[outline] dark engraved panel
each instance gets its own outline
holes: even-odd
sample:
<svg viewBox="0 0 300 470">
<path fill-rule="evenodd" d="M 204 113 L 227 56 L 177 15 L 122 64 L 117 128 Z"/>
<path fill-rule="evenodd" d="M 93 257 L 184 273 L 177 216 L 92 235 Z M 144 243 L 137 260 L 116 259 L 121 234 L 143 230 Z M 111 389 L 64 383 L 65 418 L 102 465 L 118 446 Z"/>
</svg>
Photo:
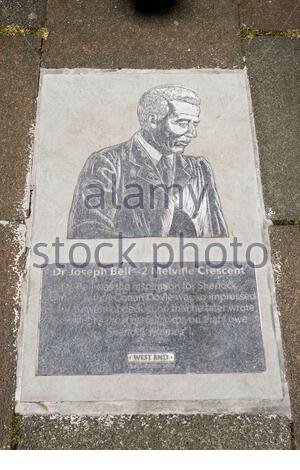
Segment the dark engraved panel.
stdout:
<svg viewBox="0 0 300 470">
<path fill-rule="evenodd" d="M 49 264 L 43 271 L 38 368 L 38 375 L 77 375 L 134 373 L 153 374 L 204 373 L 242 373 L 259 372 L 265 370 L 265 364 L 258 303 L 255 270 L 245 264 L 239 269 L 229 262 L 221 268 L 213 268 L 201 262 L 197 268 L 193 263 L 185 263 L 182 268 L 175 262 L 171 267 L 159 270 L 155 278 L 152 263 L 137 263 L 136 269 L 126 264 L 122 267 L 100 268 L 93 264 L 84 269 L 67 265 L 63 270 Z"/>
</svg>

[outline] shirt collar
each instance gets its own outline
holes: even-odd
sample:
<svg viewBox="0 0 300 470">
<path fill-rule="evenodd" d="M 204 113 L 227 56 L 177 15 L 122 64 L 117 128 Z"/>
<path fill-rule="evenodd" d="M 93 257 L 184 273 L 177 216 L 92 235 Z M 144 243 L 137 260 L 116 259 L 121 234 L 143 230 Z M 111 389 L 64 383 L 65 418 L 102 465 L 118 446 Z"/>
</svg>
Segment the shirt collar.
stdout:
<svg viewBox="0 0 300 470">
<path fill-rule="evenodd" d="M 138 141 L 150 156 L 156 165 L 159 162 L 162 156 L 162 154 L 144 139 L 144 138 L 139 131 L 136 135 L 136 138 Z"/>
</svg>

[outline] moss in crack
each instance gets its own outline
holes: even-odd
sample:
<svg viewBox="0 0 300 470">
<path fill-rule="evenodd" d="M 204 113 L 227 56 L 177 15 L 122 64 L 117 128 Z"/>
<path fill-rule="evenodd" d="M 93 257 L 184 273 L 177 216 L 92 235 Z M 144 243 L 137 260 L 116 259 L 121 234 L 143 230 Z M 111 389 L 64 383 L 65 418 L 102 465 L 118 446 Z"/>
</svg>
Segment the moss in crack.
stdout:
<svg viewBox="0 0 300 470">
<path fill-rule="evenodd" d="M 295 221 L 295 225 L 297 225 L 297 226 L 300 230 L 300 217 L 299 219 Z"/>
<path fill-rule="evenodd" d="M 300 38 L 300 30 L 296 29 L 283 31 L 274 30 L 264 31 L 266 30 L 261 30 L 253 26 L 247 26 L 246 24 L 242 24 L 240 28 L 240 34 L 243 40 L 244 39 L 251 39 L 257 36 L 274 36 L 283 37 L 296 38 Z"/>
<path fill-rule="evenodd" d="M 280 219 L 272 219 L 273 226 L 274 225 L 280 226 L 293 225 L 298 226 L 300 229 L 300 217 L 298 220 Z"/>
<path fill-rule="evenodd" d="M 34 28 L 32 27 L 22 26 L 15 24 L 11 24 L 9 25 L 0 25 L 0 34 L 6 35 L 9 36 L 20 36 L 33 35 L 39 37 L 43 39 L 47 39 L 49 32 L 47 28 L 45 27 Z"/>
<path fill-rule="evenodd" d="M 15 414 L 12 419 L 11 423 L 10 424 L 10 448 L 13 449 L 17 449 L 20 438 L 21 429 L 22 421 L 22 417 L 19 415 Z"/>
</svg>

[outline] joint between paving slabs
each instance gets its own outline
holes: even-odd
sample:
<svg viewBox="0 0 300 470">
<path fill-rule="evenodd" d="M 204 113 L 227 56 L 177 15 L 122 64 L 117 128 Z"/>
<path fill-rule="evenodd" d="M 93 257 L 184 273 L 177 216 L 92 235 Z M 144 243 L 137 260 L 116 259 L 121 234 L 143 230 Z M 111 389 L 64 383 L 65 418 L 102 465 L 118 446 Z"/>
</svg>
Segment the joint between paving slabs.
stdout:
<svg viewBox="0 0 300 470">
<path fill-rule="evenodd" d="M 291 450 L 297 450 L 297 445 L 295 433 L 295 427 L 293 419 L 290 423 L 291 442 Z"/>
<path fill-rule="evenodd" d="M 300 217 L 297 219 L 271 219 L 272 224 L 276 226 L 285 226 L 289 225 L 296 226 L 299 228 L 300 228 Z"/>
<path fill-rule="evenodd" d="M 45 26 L 35 27 L 37 28 L 32 27 L 19 25 L 14 23 L 6 25 L 0 25 L 0 34 L 13 37 L 18 36 L 35 36 L 39 37 L 46 40 L 49 34 L 49 30 Z"/>
<path fill-rule="evenodd" d="M 33 193 L 33 189 L 30 189 L 29 199 L 27 215 L 26 219 L 30 219 L 30 218 L 32 214 L 32 203 Z"/>
<path fill-rule="evenodd" d="M 271 37 L 282 37 L 295 38 L 300 39 L 300 30 L 298 29 L 289 29 L 284 31 L 278 30 L 261 30 L 257 28 L 254 26 L 249 26 L 243 23 L 240 27 L 240 35 L 242 39 L 252 39 L 259 36 L 261 37 L 264 36 Z"/>
<path fill-rule="evenodd" d="M 10 449 L 13 450 L 17 450 L 21 435 L 22 420 L 22 416 L 18 414 L 14 413 L 14 414 L 10 423 L 9 428 L 9 441 Z"/>
</svg>

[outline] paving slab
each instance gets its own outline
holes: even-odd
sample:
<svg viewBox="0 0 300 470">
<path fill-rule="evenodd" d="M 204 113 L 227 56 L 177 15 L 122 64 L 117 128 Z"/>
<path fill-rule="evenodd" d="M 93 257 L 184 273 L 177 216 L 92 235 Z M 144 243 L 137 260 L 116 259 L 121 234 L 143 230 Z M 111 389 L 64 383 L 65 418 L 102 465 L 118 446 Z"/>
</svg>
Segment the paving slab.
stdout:
<svg viewBox="0 0 300 470">
<path fill-rule="evenodd" d="M 47 417 L 29 416 L 23 418 L 18 449 L 181 449 L 292 449 L 290 421 L 288 419 L 280 416 L 222 415 L 205 415 L 175 416 L 177 415 L 153 416 L 132 415 L 115 417 L 105 416 L 100 418 L 84 417 L 63 417 L 53 416 Z"/>
<path fill-rule="evenodd" d="M 260 37 L 249 40 L 243 41 L 244 46 L 251 89 L 260 159 L 260 166 L 266 212 L 273 219 L 298 219 L 300 214 L 300 188 L 299 184 L 300 174 L 299 156 L 300 136 L 299 105 L 299 88 L 298 84 L 300 73 L 300 43 L 299 39 Z"/>
<path fill-rule="evenodd" d="M 38 50 L 40 46 L 41 40 L 33 37 L 12 37 L 0 35 L 0 85 L 1 89 L 0 104 L 1 111 L 0 156 L 0 220 L 22 220 L 28 215 L 29 194 L 25 189 L 30 160 L 30 147 L 31 141 L 29 133 L 34 122 L 35 102 L 36 97 L 39 71 L 39 55 Z"/>
<path fill-rule="evenodd" d="M 273 261 L 276 278 L 276 283 L 277 301 L 280 314 L 280 320 L 282 331 L 287 371 L 287 378 L 289 383 L 290 395 L 295 426 L 295 435 L 298 448 L 300 448 L 300 340 L 300 281 L 299 270 L 300 248 L 300 231 L 299 227 L 289 226 L 273 226 L 270 231 Z"/>
<path fill-rule="evenodd" d="M 37 27 L 43 25 L 45 21 L 46 9 L 47 0 L 0 0 L 0 26 L 14 24 L 21 26 Z"/>
<path fill-rule="evenodd" d="M 267 31 L 274 30 L 281 31 L 285 31 L 289 29 L 296 29 L 300 28 L 300 6 L 298 0 L 239 0 L 240 23 L 249 26 L 253 26 L 259 29 Z"/>
<path fill-rule="evenodd" d="M 100 2 L 96 0 L 62 2 L 58 0 L 49 0 L 47 7 L 47 26 L 50 31 L 49 37 L 44 46 L 44 66 L 52 67 L 135 68 L 161 68 L 218 67 L 241 67 L 241 56 L 237 5 L 228 0 L 219 1 L 197 0 L 190 0 L 174 2 L 174 7 L 166 10 L 161 14 L 144 13 L 136 7 L 136 2 L 117 0 L 104 0 Z"/>
<path fill-rule="evenodd" d="M 1 290 L 0 303 L 1 333 L 0 338 L 0 448 L 5 448 L 9 447 L 10 441 L 9 429 L 11 420 L 13 415 L 15 384 L 16 352 L 16 336 L 18 323 L 19 309 L 19 283 L 24 261 L 22 243 L 24 230 L 23 227 L 13 223 L 4 225 L 0 222 L 0 292 Z"/>
</svg>

